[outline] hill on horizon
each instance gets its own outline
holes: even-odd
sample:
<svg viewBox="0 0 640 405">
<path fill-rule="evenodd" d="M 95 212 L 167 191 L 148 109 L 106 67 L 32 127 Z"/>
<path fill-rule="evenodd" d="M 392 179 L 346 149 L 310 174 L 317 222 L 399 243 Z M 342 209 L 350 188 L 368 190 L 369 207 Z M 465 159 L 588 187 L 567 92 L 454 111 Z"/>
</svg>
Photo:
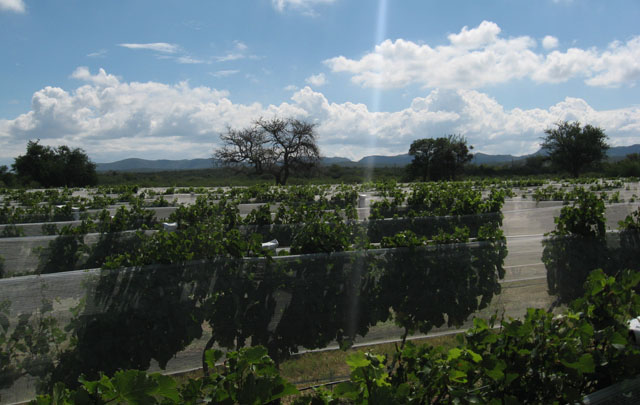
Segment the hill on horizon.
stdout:
<svg viewBox="0 0 640 405">
<path fill-rule="evenodd" d="M 214 168 L 214 162 L 213 158 L 207 158 L 172 160 L 167 159 L 151 160 L 136 158 L 130 158 L 110 163 L 96 163 L 96 170 L 100 172 L 109 171 L 127 171 L 131 172 L 192 170 Z M 401 154 L 392 156 L 376 155 L 366 156 L 356 162 L 344 157 L 323 157 L 321 161 L 322 165 L 360 166 L 373 167 L 383 167 L 406 166 L 414 159 L 408 154 Z M 521 161 L 528 157 L 544 153 L 540 150 L 532 154 L 519 156 L 509 155 L 492 155 L 479 152 L 475 153 L 471 163 L 476 164 L 498 164 Z M 632 153 L 640 153 L 640 143 L 636 145 L 613 147 L 608 150 L 608 157 L 612 160 L 619 160 Z"/>
</svg>

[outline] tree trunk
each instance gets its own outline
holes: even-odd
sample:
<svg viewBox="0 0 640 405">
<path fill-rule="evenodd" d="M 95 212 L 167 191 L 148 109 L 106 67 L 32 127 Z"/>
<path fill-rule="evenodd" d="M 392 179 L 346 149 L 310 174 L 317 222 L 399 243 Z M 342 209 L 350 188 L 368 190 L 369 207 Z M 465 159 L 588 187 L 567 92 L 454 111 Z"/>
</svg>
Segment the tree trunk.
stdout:
<svg viewBox="0 0 640 405">
<path fill-rule="evenodd" d="M 209 375 L 210 375 L 208 366 L 206 362 L 206 354 L 207 350 L 210 350 L 215 342 L 215 340 L 213 336 L 207 341 L 207 342 L 203 350 L 202 357 L 202 361 L 203 373 L 205 377 L 209 377 Z"/>
</svg>

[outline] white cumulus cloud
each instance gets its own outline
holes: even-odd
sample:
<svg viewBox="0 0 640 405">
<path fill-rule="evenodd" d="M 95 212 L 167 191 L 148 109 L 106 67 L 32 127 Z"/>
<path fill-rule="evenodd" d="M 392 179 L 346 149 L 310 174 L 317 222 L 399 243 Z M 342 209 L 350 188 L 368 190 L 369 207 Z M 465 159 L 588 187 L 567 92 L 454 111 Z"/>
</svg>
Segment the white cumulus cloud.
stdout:
<svg viewBox="0 0 640 405">
<path fill-rule="evenodd" d="M 97 74 L 92 75 L 87 67 L 78 67 L 71 75 L 72 78 L 92 83 L 99 86 L 106 87 L 111 87 L 119 85 L 119 80 L 115 75 L 107 74 L 104 69 L 100 68 Z"/>
<path fill-rule="evenodd" d="M 428 88 L 473 89 L 507 82 L 517 79 L 529 78 L 537 82 L 556 83 L 582 77 L 587 85 L 616 87 L 626 83 L 633 85 L 640 77 L 640 36 L 633 37 L 625 43 L 614 41 L 605 50 L 572 48 L 565 51 L 554 50 L 548 53 L 535 53 L 536 41 L 528 36 L 503 38 L 499 27 L 493 22 L 483 21 L 478 27 L 470 29 L 465 26 L 459 33 L 448 35 L 449 44 L 434 47 L 402 39 L 386 40 L 375 46 L 374 50 L 357 59 L 339 56 L 323 61 L 334 73 L 345 72 L 350 74 L 352 82 L 363 87 L 384 88 L 397 88 L 415 84 Z M 548 36 L 543 39 L 543 48 L 548 51 L 558 46 L 557 38 Z"/>
<path fill-rule="evenodd" d="M 542 43 L 544 49 L 553 49 L 558 47 L 559 42 L 557 38 L 553 36 L 548 35 L 543 38 Z"/>
<path fill-rule="evenodd" d="M 592 70 L 596 73 L 585 82 L 593 86 L 618 87 L 624 83 L 635 84 L 640 78 L 640 35 L 624 43 L 618 41 L 611 43 L 607 49 L 599 55 L 599 57 L 592 61 Z"/>
<path fill-rule="evenodd" d="M 325 75 L 323 74 L 325 73 L 318 73 L 320 74 L 313 75 L 304 80 L 306 81 L 305 82 L 315 87 L 320 87 L 328 83 Z"/>
<path fill-rule="evenodd" d="M 26 10 L 26 6 L 23 0 L 0 0 L 0 11 L 9 11 L 19 13 L 24 13 Z"/>
<path fill-rule="evenodd" d="M 364 104 L 348 102 L 338 103 L 330 102 L 324 94 L 305 87 L 294 92 L 289 100 L 276 105 L 232 103 L 228 92 L 206 87 L 192 87 L 186 82 L 167 84 L 155 82 L 127 82 L 101 69 L 94 74 L 85 67 L 78 67 L 71 76 L 82 82 L 78 88 L 70 90 L 48 86 L 34 93 L 30 110 L 12 119 L 0 119 L 0 159 L 8 160 L 22 153 L 28 140 L 41 139 L 44 145 L 65 145 L 84 148 L 95 162 L 106 162 L 130 157 L 179 159 L 209 156 L 219 142 L 219 134 L 229 127 L 243 127 L 260 117 L 295 117 L 317 123 L 318 138 L 321 151 L 328 156 L 343 156 L 354 159 L 373 154 L 404 154 L 413 140 L 428 137 L 437 137 L 453 133 L 465 135 L 478 152 L 522 154 L 537 151 L 544 130 L 560 120 L 578 121 L 602 127 L 609 136 L 613 145 L 640 143 L 640 106 L 611 110 L 596 110 L 583 99 L 568 98 L 548 108 L 524 109 L 506 109 L 487 94 L 475 90 L 461 89 L 435 89 L 415 98 L 404 108 L 394 111 L 371 112 Z"/>
<path fill-rule="evenodd" d="M 448 38 L 451 44 L 456 47 L 474 49 L 488 45 L 492 43 L 496 42 L 501 31 L 498 25 L 492 22 L 484 21 L 478 27 L 469 30 L 467 26 L 464 26 L 459 34 L 450 34 Z"/>
</svg>

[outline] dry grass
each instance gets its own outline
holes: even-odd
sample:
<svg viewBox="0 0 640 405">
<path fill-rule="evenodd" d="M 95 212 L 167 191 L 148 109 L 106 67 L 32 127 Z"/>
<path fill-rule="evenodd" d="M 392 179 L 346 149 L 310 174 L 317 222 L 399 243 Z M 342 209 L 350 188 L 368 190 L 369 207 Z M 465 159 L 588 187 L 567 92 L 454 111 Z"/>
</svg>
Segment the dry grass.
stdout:
<svg viewBox="0 0 640 405">
<path fill-rule="evenodd" d="M 348 355 L 356 351 L 365 352 L 369 352 L 386 356 L 391 359 L 396 350 L 396 344 L 392 343 L 384 343 L 343 350 L 336 350 L 317 352 L 310 352 L 294 356 L 280 365 L 280 373 L 282 377 L 300 387 L 314 385 L 320 383 L 347 378 L 349 375 L 349 368 L 345 361 Z M 447 348 L 455 346 L 456 342 L 455 335 L 448 335 L 436 337 L 414 340 L 413 344 L 427 344 L 435 346 L 443 346 Z"/>
<path fill-rule="evenodd" d="M 300 388 L 348 378 L 349 374 L 349 368 L 346 362 L 347 356 L 355 351 L 368 352 L 384 355 L 391 359 L 396 350 L 396 343 L 384 343 L 343 350 L 331 350 L 312 352 L 296 355 L 280 364 L 280 375 Z M 415 345 L 425 344 L 450 348 L 456 345 L 455 334 L 435 337 L 412 340 Z M 201 368 L 190 372 L 174 375 L 179 384 L 185 382 L 191 378 L 199 378 L 203 376 Z"/>
</svg>

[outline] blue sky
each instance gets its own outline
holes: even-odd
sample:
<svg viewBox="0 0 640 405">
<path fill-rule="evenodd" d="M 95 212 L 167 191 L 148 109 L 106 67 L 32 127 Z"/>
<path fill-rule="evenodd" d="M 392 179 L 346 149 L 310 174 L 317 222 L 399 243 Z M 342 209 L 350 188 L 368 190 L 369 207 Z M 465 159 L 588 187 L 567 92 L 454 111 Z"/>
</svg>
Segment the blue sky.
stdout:
<svg viewBox="0 0 640 405">
<path fill-rule="evenodd" d="M 64 144 L 85 149 L 96 163 L 132 157 L 178 159 L 210 156 L 226 127 L 245 127 L 258 117 L 290 116 L 315 122 L 322 152 L 328 156 L 343 156 L 356 159 L 366 155 L 406 153 L 412 140 L 455 133 L 465 135 L 477 152 L 523 154 L 537 151 L 544 129 L 563 119 L 602 126 L 614 146 L 640 143 L 640 1 L 545 0 L 447 1 L 407 0 L 329 0 L 75 1 L 0 0 L 0 164 L 10 164 L 32 138 L 53 146 Z"/>
</svg>

